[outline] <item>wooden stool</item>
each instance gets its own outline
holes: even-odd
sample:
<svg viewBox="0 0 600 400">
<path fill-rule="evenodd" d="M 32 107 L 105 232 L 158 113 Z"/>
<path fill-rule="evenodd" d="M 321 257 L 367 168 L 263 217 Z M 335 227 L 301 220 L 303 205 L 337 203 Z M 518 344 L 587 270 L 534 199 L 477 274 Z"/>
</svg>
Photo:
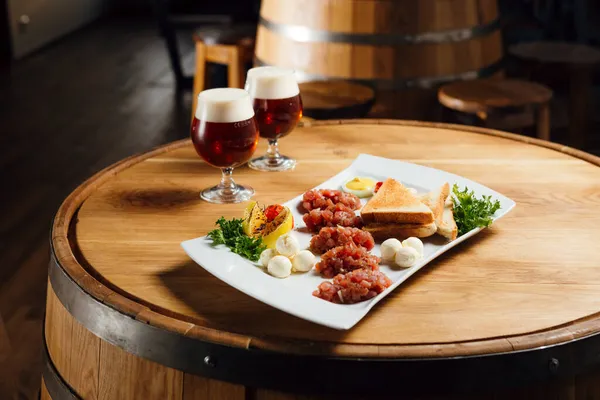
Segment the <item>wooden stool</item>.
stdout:
<svg viewBox="0 0 600 400">
<path fill-rule="evenodd" d="M 205 67 L 207 62 L 227 65 L 228 71 L 228 87 L 242 88 L 245 80 L 245 66 L 252 61 L 254 49 L 254 41 L 256 26 L 252 25 L 240 25 L 238 26 L 231 26 L 204 28 L 195 32 L 194 37 L 196 49 L 196 61 L 193 90 L 193 97 L 192 118 L 195 113 L 197 98 L 198 94 L 205 89 Z"/>
<path fill-rule="evenodd" d="M 364 85 L 342 81 L 314 81 L 299 84 L 303 105 L 303 115 L 317 119 L 334 119 L 357 118 L 365 117 L 373 105 L 375 98 L 375 94 L 373 89 Z"/>
<path fill-rule="evenodd" d="M 455 82 L 442 86 L 438 92 L 438 99 L 441 104 L 453 110 L 476 115 L 488 125 L 492 122 L 495 113 L 522 107 L 534 106 L 536 113 L 537 136 L 541 139 L 550 140 L 550 119 L 549 102 L 552 97 L 552 91 L 545 86 L 531 82 L 511 79 L 483 79 L 477 80 Z"/>
<path fill-rule="evenodd" d="M 553 71 L 552 75 L 562 81 L 566 80 L 569 88 L 569 140 L 574 147 L 581 148 L 585 146 L 585 134 L 587 130 L 587 123 L 591 109 L 589 91 L 592 86 L 592 77 L 594 69 L 600 62 L 600 50 L 592 47 L 576 43 L 554 42 L 529 42 L 510 46 L 509 53 L 521 61 L 526 68 L 529 79 L 539 81 L 549 69 Z"/>
</svg>

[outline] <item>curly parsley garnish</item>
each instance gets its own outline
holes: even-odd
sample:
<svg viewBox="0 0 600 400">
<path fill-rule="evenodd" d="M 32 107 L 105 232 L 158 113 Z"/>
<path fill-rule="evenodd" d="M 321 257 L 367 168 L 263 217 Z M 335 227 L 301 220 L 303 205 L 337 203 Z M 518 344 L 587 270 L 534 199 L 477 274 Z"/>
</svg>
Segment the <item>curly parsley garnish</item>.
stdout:
<svg viewBox="0 0 600 400">
<path fill-rule="evenodd" d="M 462 191 L 458 189 L 458 185 L 454 183 L 452 191 L 454 195 L 453 199 L 454 207 L 454 218 L 458 228 L 458 237 L 478 227 L 487 227 L 491 225 L 493 221 L 492 215 L 500 208 L 500 203 L 498 200 L 492 201 L 490 196 L 484 196 L 480 199 L 476 198 L 473 191 L 469 191 L 466 186 Z"/>
<path fill-rule="evenodd" d="M 208 235 L 213 241 L 213 245 L 224 244 L 228 247 L 235 253 L 252 261 L 258 261 L 261 253 L 267 248 L 262 242 L 262 238 L 253 238 L 246 235 L 243 230 L 242 223 L 243 219 L 234 219 L 227 221 L 223 216 L 215 222 L 220 227 L 209 232 Z"/>
</svg>

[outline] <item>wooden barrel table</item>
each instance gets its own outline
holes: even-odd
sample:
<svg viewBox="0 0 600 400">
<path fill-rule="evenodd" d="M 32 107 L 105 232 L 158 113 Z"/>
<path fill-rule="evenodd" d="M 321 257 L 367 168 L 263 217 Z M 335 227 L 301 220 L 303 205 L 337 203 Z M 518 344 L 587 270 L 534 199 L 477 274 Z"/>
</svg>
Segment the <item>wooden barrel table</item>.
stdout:
<svg viewBox="0 0 600 400">
<path fill-rule="evenodd" d="M 368 153 L 434 167 L 473 179 L 516 200 L 517 208 L 493 226 L 441 256 L 376 305 L 363 321 L 349 331 L 338 331 L 307 322 L 267 306 L 213 277 L 186 256 L 179 242 L 206 234 L 219 216 L 238 217 L 246 205 L 214 205 L 199 200 L 199 190 L 218 181 L 220 173 L 199 159 L 188 139 L 125 160 L 102 171 L 75 190 L 61 206 L 52 225 L 52 245 L 45 327 L 46 360 L 43 375 L 42 399 L 251 399 L 262 400 L 348 398 L 481 398 L 600 399 L 600 249 L 600 158 L 547 142 L 481 128 L 389 120 L 315 121 L 297 129 L 281 143 L 285 153 L 299 160 L 294 172 L 266 173 L 239 167 L 235 174 L 238 181 L 254 186 L 257 200 L 267 203 L 283 202 L 320 183 L 348 166 L 359 153 Z M 264 153 L 263 142 L 256 153 Z"/>
</svg>

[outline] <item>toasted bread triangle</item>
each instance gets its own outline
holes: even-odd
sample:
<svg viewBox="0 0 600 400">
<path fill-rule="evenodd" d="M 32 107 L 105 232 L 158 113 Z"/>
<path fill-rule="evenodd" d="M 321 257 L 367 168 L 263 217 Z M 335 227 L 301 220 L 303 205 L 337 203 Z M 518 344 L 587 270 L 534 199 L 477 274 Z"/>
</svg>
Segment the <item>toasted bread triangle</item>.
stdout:
<svg viewBox="0 0 600 400">
<path fill-rule="evenodd" d="M 420 200 L 427 206 L 430 208 L 434 216 L 435 221 L 437 225 L 441 224 L 443 215 L 444 207 L 445 202 L 449 195 L 450 189 L 449 184 L 446 182 L 440 187 L 430 192 L 420 196 Z"/>
<path fill-rule="evenodd" d="M 450 198 L 445 204 L 440 222 L 436 224 L 437 226 L 437 233 L 451 241 L 456 239 L 458 232 L 458 228 L 455 221 L 453 213 L 453 203 Z"/>
<path fill-rule="evenodd" d="M 361 217 L 365 223 L 371 223 L 375 222 L 384 223 L 431 224 L 434 220 L 433 212 L 404 186 L 394 179 L 388 178 L 381 186 L 378 191 L 364 207 L 361 211 Z"/>
</svg>

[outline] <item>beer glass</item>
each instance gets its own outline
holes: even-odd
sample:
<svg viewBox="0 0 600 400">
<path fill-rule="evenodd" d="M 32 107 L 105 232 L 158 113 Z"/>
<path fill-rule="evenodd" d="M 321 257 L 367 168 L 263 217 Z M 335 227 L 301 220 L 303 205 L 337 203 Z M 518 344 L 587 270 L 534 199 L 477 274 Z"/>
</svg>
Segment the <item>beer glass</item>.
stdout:
<svg viewBox="0 0 600 400">
<path fill-rule="evenodd" d="M 278 140 L 289 134 L 296 126 L 302 116 L 302 103 L 297 82 L 293 70 L 269 66 L 252 68 L 248 71 L 245 88 L 252 98 L 254 110 L 260 136 L 267 139 L 269 143 L 267 154 L 261 157 L 253 159 L 248 163 L 251 168 L 262 171 L 283 171 L 293 169 L 296 164 L 295 160 L 279 153 Z"/>
<path fill-rule="evenodd" d="M 204 189 L 200 196 L 203 200 L 213 203 L 238 203 L 248 200 L 255 193 L 251 187 L 236 184 L 232 177 L 233 169 L 247 162 L 255 151 L 259 137 L 258 130 L 250 97 L 245 90 L 232 88 L 220 88 L 202 91 L 198 96 L 197 106 L 191 129 L 191 138 L 196 151 L 201 158 L 211 165 L 222 170 L 222 181 L 216 186 Z"/>
</svg>

